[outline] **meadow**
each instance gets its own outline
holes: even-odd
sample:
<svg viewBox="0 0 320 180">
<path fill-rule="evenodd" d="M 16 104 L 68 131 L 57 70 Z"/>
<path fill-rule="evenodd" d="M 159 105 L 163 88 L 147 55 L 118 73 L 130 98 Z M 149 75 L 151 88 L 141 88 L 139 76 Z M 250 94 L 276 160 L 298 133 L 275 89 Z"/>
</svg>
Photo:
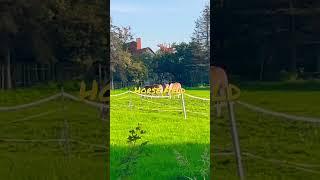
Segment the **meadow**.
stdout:
<svg viewBox="0 0 320 180">
<path fill-rule="evenodd" d="M 140 157 L 134 168 L 134 172 L 130 179 L 184 179 L 185 176 L 201 178 L 201 171 L 207 168 L 202 161 L 202 155 L 207 155 L 209 157 L 209 146 L 210 131 L 209 122 L 209 109 L 210 105 L 209 101 L 196 100 L 185 96 L 185 101 L 187 113 L 187 119 L 184 119 L 184 115 L 182 109 L 182 103 L 181 99 L 158 99 L 142 98 L 137 95 L 131 93 L 116 97 L 111 97 L 111 138 L 111 179 L 115 179 L 120 176 L 118 171 L 120 166 L 121 159 L 127 154 L 130 148 L 127 142 L 128 131 L 135 127 L 140 123 L 142 127 L 146 132 L 141 141 L 149 141 L 145 147 L 148 151 L 148 155 Z M 209 89 L 186 89 L 187 93 L 201 97 L 209 98 Z M 186 159 L 188 160 L 189 165 L 185 167 L 179 165 L 177 158 L 177 152 Z M 110 94 L 120 94 L 125 90 L 115 90 Z"/>
<path fill-rule="evenodd" d="M 283 118 L 267 115 L 249 110 L 239 105 L 235 105 L 236 116 L 245 171 L 247 179 L 291 179 L 295 180 L 302 179 L 315 180 L 320 178 L 320 123 L 314 123 L 288 120 Z M 240 100 L 270 110 L 300 116 L 320 118 L 320 95 L 319 86 L 306 86 L 302 83 L 288 84 L 281 84 L 279 83 L 266 85 L 261 83 L 261 86 L 243 86 Z M 213 134 L 215 154 L 214 163 L 215 169 L 212 175 L 218 179 L 237 179 L 236 163 L 232 151 L 232 143 L 229 126 L 229 122 L 227 116 L 219 119 L 215 119 L 213 125 Z"/>
<path fill-rule="evenodd" d="M 106 179 L 106 172 L 107 164 L 103 145 L 106 140 L 106 122 L 101 120 L 99 110 L 81 103 L 68 100 L 57 99 L 41 105 L 17 111 L 7 112 L 0 112 L 0 173 L 1 179 L 15 180 L 40 179 L 50 180 L 63 179 Z M 146 132 L 138 143 L 149 141 L 145 148 L 148 154 L 141 156 L 134 167 L 133 176 L 129 179 L 185 179 L 185 176 L 201 178 L 201 171 L 205 167 L 202 160 L 204 155 L 209 147 L 209 102 L 193 99 L 185 96 L 187 119 L 183 117 L 181 99 L 149 99 L 127 94 L 123 96 L 111 97 L 111 138 L 111 179 L 117 179 L 121 162 L 131 148 L 127 142 L 128 132 L 139 124 Z M 320 133 L 319 123 L 292 121 L 251 111 L 239 105 L 235 105 L 236 115 L 246 177 L 252 179 L 320 179 Z M 258 87 L 251 85 L 240 85 L 241 91 L 240 100 L 263 108 L 295 115 L 320 118 L 320 91 L 314 86 L 310 88 L 303 88 L 303 84 L 286 86 L 269 84 Z M 235 158 L 232 153 L 232 144 L 227 113 L 224 117 L 213 121 L 213 145 L 215 150 L 214 167 L 212 174 L 216 179 L 237 179 Z M 13 106 L 38 100 L 59 92 L 58 88 L 51 88 L 45 87 L 34 87 L 0 92 L 0 106 Z M 21 138 L 27 141 L 64 138 L 65 129 L 64 118 L 69 121 L 68 137 L 85 143 L 69 142 L 70 151 L 66 153 L 66 145 L 62 142 L 44 142 L 39 141 L 31 142 L 20 142 Z M 200 97 L 209 98 L 209 90 L 200 88 L 188 88 L 186 93 Z M 184 167 L 180 166 L 176 151 L 189 161 L 188 166 Z M 110 94 L 118 94 L 127 90 L 115 90 Z M 74 90 L 65 90 L 70 93 L 79 94 Z M 62 111 L 62 104 L 66 107 L 66 111 Z"/>
<path fill-rule="evenodd" d="M 113 105 L 111 113 L 111 169 L 113 177 L 115 177 L 117 164 L 128 148 L 125 137 L 129 134 L 123 128 L 128 130 L 138 122 L 142 122 L 149 133 L 145 138 L 150 141 L 151 156 L 143 158 L 137 165 L 135 173 L 132 179 L 178 179 L 184 176 L 201 178 L 200 174 L 201 164 L 201 154 L 206 147 L 208 129 L 206 128 L 208 121 L 195 120 L 191 118 L 185 121 L 181 117 L 178 123 L 172 113 L 160 111 L 163 106 L 158 107 L 155 103 L 161 101 L 155 100 L 151 103 L 143 103 L 135 106 L 149 106 L 139 109 L 128 110 L 129 99 L 124 98 L 119 100 L 111 99 Z M 245 171 L 247 179 L 320 179 L 320 146 L 319 123 L 315 123 L 294 121 L 255 112 L 236 104 L 235 109 Z M 320 92 L 317 86 L 306 86 L 302 83 L 292 84 L 283 83 L 267 84 L 260 83 L 259 85 L 243 85 L 240 100 L 266 109 L 293 115 L 320 118 L 320 113 Z M 224 112 L 224 117 L 213 120 L 213 144 L 215 157 L 213 161 L 214 170 L 211 174 L 217 179 L 237 179 L 236 163 L 232 151 L 232 143 L 227 112 Z M 180 169 L 173 150 L 181 151 L 183 155 L 190 159 L 193 170 Z M 195 88 L 187 91 L 190 94 L 200 97 L 209 97 L 209 91 Z M 205 102 L 200 101 L 193 103 L 186 103 L 196 105 L 186 108 L 206 108 Z M 203 142 L 201 147 L 197 146 L 190 146 L 196 142 Z M 122 108 L 115 108 L 122 103 L 124 103 Z M 200 118 L 197 114 L 194 118 Z M 118 91 L 113 94 L 124 92 Z"/>
<path fill-rule="evenodd" d="M 105 148 L 103 147 L 106 141 L 107 137 L 106 133 L 107 129 L 106 123 L 100 119 L 98 109 L 78 102 L 75 102 L 65 99 L 63 103 L 61 98 L 36 106 L 16 111 L 4 112 L 0 112 L 0 179 L 13 180 L 56 180 L 60 179 L 69 180 L 107 179 L 106 170 L 107 166 Z M 48 97 L 60 91 L 56 88 L 49 88 L 45 86 L 6 91 L 0 91 L 0 107 L 24 104 Z M 68 144 L 63 141 L 54 141 L 57 139 L 70 139 Z M 64 122 L 65 118 L 68 122 L 67 131 Z M 76 97 L 78 92 L 73 92 Z M 61 109 L 65 105 L 65 110 Z"/>
</svg>

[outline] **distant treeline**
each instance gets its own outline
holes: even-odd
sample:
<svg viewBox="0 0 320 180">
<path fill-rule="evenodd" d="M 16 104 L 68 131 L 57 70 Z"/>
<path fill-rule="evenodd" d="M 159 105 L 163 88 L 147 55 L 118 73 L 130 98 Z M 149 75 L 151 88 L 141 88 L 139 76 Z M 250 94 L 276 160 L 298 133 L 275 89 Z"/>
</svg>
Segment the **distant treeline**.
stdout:
<svg viewBox="0 0 320 180">
<path fill-rule="evenodd" d="M 246 0 L 241 1 L 215 1 L 214 7 L 216 13 L 214 17 L 213 24 L 215 28 L 213 32 L 214 38 L 213 43 L 215 43 L 213 55 L 215 56 L 211 60 L 212 64 L 226 67 L 227 71 L 241 79 L 248 80 L 282 80 L 304 78 L 308 79 L 319 77 L 319 74 L 311 72 L 320 72 L 320 26 L 319 22 L 320 14 L 320 1 L 312 0 L 307 1 L 289 0 L 264 0 L 260 1 Z"/>
<path fill-rule="evenodd" d="M 81 70 L 83 78 L 88 77 L 93 78 L 91 67 L 95 64 L 101 64 L 109 67 L 109 56 L 107 55 L 109 51 L 109 18 L 106 1 L 91 1 L 73 0 L 69 1 L 47 0 L 5 0 L 0 2 L 0 40 L 0 76 L 1 84 L 0 89 L 6 88 L 9 89 L 15 86 L 29 84 L 33 82 L 50 79 L 54 80 L 58 78 L 62 80 L 72 78 L 68 76 L 62 76 L 61 70 L 71 71 L 64 68 L 56 68 L 58 64 L 74 64 L 74 67 L 82 66 L 76 70 Z M 109 68 L 103 68 L 106 70 L 109 78 Z"/>
</svg>

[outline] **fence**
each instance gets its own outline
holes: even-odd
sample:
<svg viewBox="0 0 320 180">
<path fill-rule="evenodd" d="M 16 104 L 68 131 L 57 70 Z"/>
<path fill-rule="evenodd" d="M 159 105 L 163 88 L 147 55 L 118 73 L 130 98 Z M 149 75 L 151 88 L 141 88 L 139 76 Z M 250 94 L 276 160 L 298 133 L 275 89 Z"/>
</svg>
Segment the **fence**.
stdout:
<svg viewBox="0 0 320 180">
<path fill-rule="evenodd" d="M 279 164 L 287 167 L 294 168 L 301 171 L 317 174 L 320 174 L 320 171 L 313 169 L 314 168 L 319 168 L 320 164 L 315 164 L 299 163 L 291 161 L 268 158 L 249 152 L 240 152 L 240 141 L 242 140 L 237 139 L 238 133 L 236 127 L 231 125 L 231 129 L 232 128 L 236 128 L 232 130 L 232 132 L 237 134 L 233 134 L 234 142 L 234 152 L 225 152 L 224 150 L 220 150 L 220 152 L 214 153 L 214 156 L 224 156 L 235 155 L 237 160 L 238 168 L 238 172 L 240 179 L 245 179 L 244 168 L 242 161 L 243 156 L 261 161 L 268 162 L 274 164 Z M 318 118 L 299 116 L 268 110 L 242 101 L 231 102 L 231 107 L 230 111 L 234 111 L 233 108 L 233 104 L 241 106 L 250 110 L 251 111 L 266 114 L 266 115 L 279 117 L 284 119 L 287 121 L 299 121 L 311 123 L 316 123 L 316 124 L 320 123 L 320 119 Z M 210 99 L 196 96 L 184 93 L 184 96 L 203 101 L 210 101 Z M 128 91 L 126 92 L 115 95 L 110 95 L 115 97 L 124 95 L 130 93 L 134 92 Z M 136 94 L 141 96 L 153 98 L 162 98 L 160 97 L 148 96 L 139 94 Z M 235 123 L 236 117 L 230 117 L 235 121 L 233 122 L 235 126 Z M 235 115 L 232 112 L 230 115 L 231 116 Z M 166 98 L 168 97 L 163 97 Z"/>
<path fill-rule="evenodd" d="M 0 112 L 17 111 L 42 105 L 51 101 L 61 98 L 61 109 L 57 110 L 50 110 L 46 112 L 41 113 L 32 115 L 11 121 L 3 122 L 7 125 L 29 121 L 33 119 L 50 115 L 58 112 L 62 112 L 64 114 L 68 113 L 66 111 L 65 100 L 68 99 L 86 104 L 95 108 L 99 108 L 99 110 L 103 108 L 109 109 L 109 105 L 91 101 L 81 99 L 71 94 L 67 93 L 62 89 L 60 93 L 55 94 L 49 97 L 32 102 L 20 105 L 3 107 L 5 106 L 0 107 Z M 105 150 L 108 148 L 106 145 L 94 144 L 75 139 L 69 137 L 69 124 L 68 119 L 64 117 L 63 122 L 64 126 L 62 134 L 64 136 L 60 138 L 50 139 L 22 139 L 4 138 L 0 138 L 0 142 L 15 143 L 28 143 L 51 142 L 55 142 L 63 144 L 65 153 L 68 154 L 70 153 L 70 143 L 73 143 L 91 147 L 102 148 Z"/>
<path fill-rule="evenodd" d="M 237 159 L 238 158 L 239 158 L 237 162 L 238 168 L 238 174 L 240 179 L 245 179 L 244 170 L 244 168 L 241 161 L 242 157 L 241 156 L 244 156 L 258 160 L 275 164 L 279 164 L 285 166 L 297 169 L 298 170 L 316 174 L 320 174 L 320 171 L 314 169 L 312 168 L 319 167 L 320 167 L 320 164 L 314 164 L 298 163 L 290 161 L 277 159 L 267 158 L 248 152 L 240 152 L 240 154 L 235 153 Z M 265 114 L 270 116 L 279 117 L 286 120 L 287 121 L 296 121 L 312 123 L 316 123 L 316 124 L 320 123 L 320 119 L 318 118 L 299 116 L 278 112 L 273 111 L 262 108 L 245 102 L 239 101 L 235 101 L 236 104 L 248 109 L 248 110 L 259 113 Z M 233 153 L 222 152 L 220 152 L 214 155 L 218 156 L 233 155 Z M 233 142 L 235 143 L 239 143 L 239 149 L 238 151 L 240 151 L 240 144 L 239 140 L 234 140 L 239 142 Z M 233 148 L 237 151 L 237 146 Z M 234 135 L 232 135 L 238 137 L 238 134 Z M 238 155 L 241 157 L 237 157 Z"/>
<path fill-rule="evenodd" d="M 141 94 L 131 91 L 127 91 L 122 93 L 111 95 L 109 96 L 113 97 L 117 97 L 118 101 L 126 97 L 121 98 L 120 96 L 123 96 L 127 94 L 132 94 L 141 97 L 141 100 L 148 102 L 146 103 L 154 104 L 159 107 L 162 104 L 160 103 L 154 102 L 147 100 L 147 98 L 154 99 L 166 99 L 171 100 L 176 98 L 174 97 L 179 97 L 177 98 L 181 100 L 181 108 L 180 108 L 173 106 L 169 106 L 167 105 L 165 106 L 170 109 L 165 109 L 165 110 L 157 108 L 156 110 L 159 112 L 166 112 L 173 111 L 182 112 L 185 120 L 186 118 L 187 120 L 187 113 L 192 113 L 202 115 L 204 115 L 204 113 L 191 110 L 189 110 L 187 109 L 185 97 L 188 97 L 199 100 L 203 100 L 209 102 L 210 100 L 205 98 L 197 97 L 186 93 L 174 95 L 169 96 L 169 95 L 164 96 L 160 96 L 152 95 Z M 129 101 L 129 107 L 131 103 L 132 105 L 131 99 Z"/>
</svg>

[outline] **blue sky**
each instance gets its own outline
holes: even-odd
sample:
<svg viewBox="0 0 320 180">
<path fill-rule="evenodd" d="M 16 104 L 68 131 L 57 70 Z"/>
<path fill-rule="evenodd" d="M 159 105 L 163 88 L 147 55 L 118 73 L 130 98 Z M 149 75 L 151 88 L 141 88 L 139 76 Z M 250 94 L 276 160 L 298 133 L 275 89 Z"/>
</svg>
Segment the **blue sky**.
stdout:
<svg viewBox="0 0 320 180">
<path fill-rule="evenodd" d="M 112 23 L 119 26 L 129 26 L 131 27 L 134 38 L 141 37 L 142 39 L 142 47 L 150 47 L 154 50 L 158 49 L 157 45 L 161 43 L 186 42 L 189 42 L 194 29 L 196 19 L 200 16 L 203 9 L 208 0 L 111 0 L 111 13 Z"/>
</svg>

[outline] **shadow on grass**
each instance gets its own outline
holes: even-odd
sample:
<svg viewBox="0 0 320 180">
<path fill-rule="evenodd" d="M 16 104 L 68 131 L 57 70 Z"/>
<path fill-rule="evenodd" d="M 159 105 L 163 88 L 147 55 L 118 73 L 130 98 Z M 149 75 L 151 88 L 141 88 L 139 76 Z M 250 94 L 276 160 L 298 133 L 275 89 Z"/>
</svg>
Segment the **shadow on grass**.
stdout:
<svg viewBox="0 0 320 180">
<path fill-rule="evenodd" d="M 134 169 L 134 173 L 130 179 L 183 179 L 187 179 L 183 176 L 193 177 L 197 177 L 197 179 L 202 179 L 200 171 L 203 167 L 203 163 L 200 156 L 204 154 L 206 147 L 207 149 L 207 156 L 209 156 L 209 144 L 201 144 L 185 143 L 183 144 L 167 144 L 161 145 L 147 144 L 145 147 L 148 154 L 147 156 L 144 156 L 140 158 Z M 116 179 L 119 177 L 118 168 L 120 164 L 121 159 L 125 156 L 128 151 L 128 146 L 121 147 L 112 145 L 111 148 L 111 179 Z M 189 167 L 181 167 L 177 161 L 175 151 L 179 152 L 181 155 L 187 159 L 189 163 Z"/>
<path fill-rule="evenodd" d="M 271 91 L 319 91 L 320 89 L 320 81 L 314 80 L 305 81 L 307 80 L 303 81 L 297 81 L 277 82 L 240 82 L 235 84 L 243 90 L 252 90 Z"/>
<path fill-rule="evenodd" d="M 9 180 L 66 180 L 86 180 L 90 179 L 103 180 L 107 179 L 106 168 L 107 168 L 107 164 L 105 156 L 101 153 L 93 157 L 88 157 L 87 154 L 80 156 L 81 155 L 66 157 L 62 154 L 41 154 L 26 152 L 20 152 L 16 153 L 8 152 L 4 153 L 2 152 L 0 156 L 0 179 Z"/>
</svg>

